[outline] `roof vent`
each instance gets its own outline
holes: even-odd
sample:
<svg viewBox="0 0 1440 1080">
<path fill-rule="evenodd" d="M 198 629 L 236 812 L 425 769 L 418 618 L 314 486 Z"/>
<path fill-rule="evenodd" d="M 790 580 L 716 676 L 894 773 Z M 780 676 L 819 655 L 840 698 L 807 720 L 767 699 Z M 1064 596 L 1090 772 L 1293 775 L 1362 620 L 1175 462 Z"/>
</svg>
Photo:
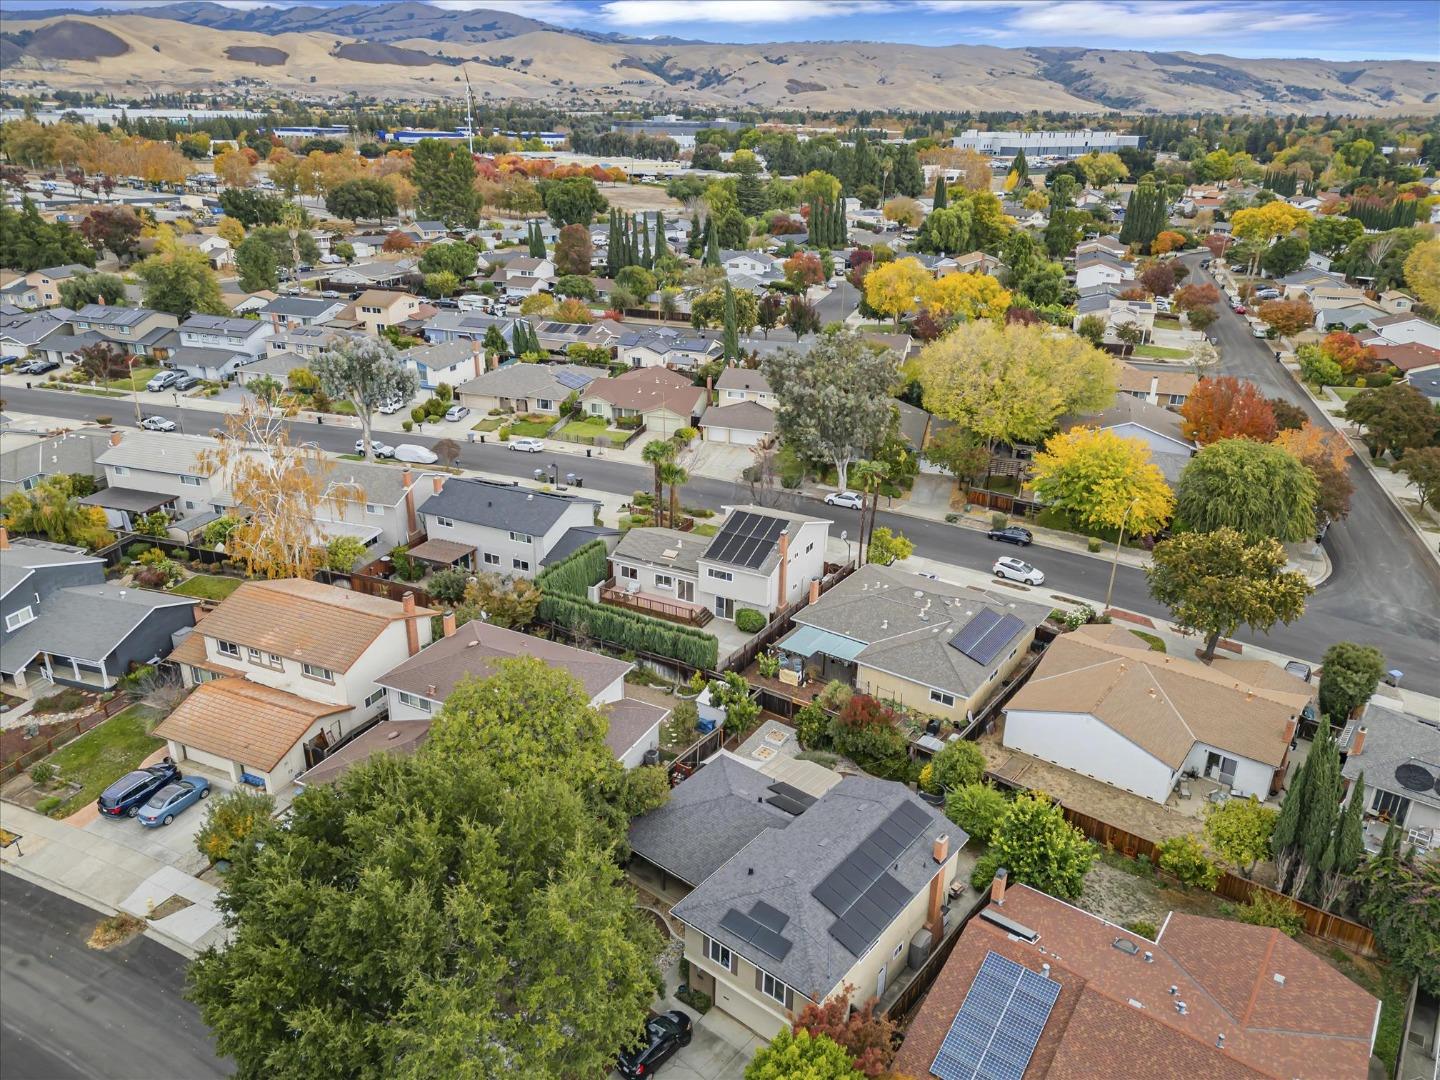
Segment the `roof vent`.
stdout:
<svg viewBox="0 0 1440 1080">
<path fill-rule="evenodd" d="M 1120 937 L 1114 940 L 1112 944 L 1117 949 L 1132 956 L 1138 954 L 1139 950 L 1138 946 L 1132 941 L 1127 938 Z"/>
<path fill-rule="evenodd" d="M 1178 993 L 1178 985 L 1174 985 L 1172 984 L 1169 988 L 1169 992 L 1170 996 L 1176 996 Z"/>
<path fill-rule="evenodd" d="M 1042 964 L 1042 974 L 1048 977 L 1050 973 L 1051 969 L 1051 965 L 1047 962 Z"/>
<path fill-rule="evenodd" d="M 1188 1005 L 1183 1001 L 1177 1001 L 1175 1006 L 1177 1011 L 1180 1015 L 1188 1015 Z"/>
<path fill-rule="evenodd" d="M 1144 1008 L 1143 1003 L 1133 997 L 1128 1000 L 1129 1005 L 1140 1010 Z"/>
<path fill-rule="evenodd" d="M 476 639 L 472 639 L 466 643 L 465 648 L 472 648 L 476 647 L 481 643 Z"/>
<path fill-rule="evenodd" d="M 919 599 L 924 596 L 924 592 L 920 590 L 915 590 L 913 594 L 914 598 Z"/>
<path fill-rule="evenodd" d="M 1153 963 L 1154 958 L 1152 952 L 1147 950 L 1144 954 L 1144 961 L 1147 963 Z"/>
<path fill-rule="evenodd" d="M 1273 974 L 1273 979 L 1275 983 L 1282 986 L 1285 985 L 1285 976 L 1279 972 Z"/>
<path fill-rule="evenodd" d="M 1225 1044 L 1225 1037 L 1224 1033 L 1218 1033 L 1215 1044 L 1217 1048 L 1223 1049 Z"/>
</svg>

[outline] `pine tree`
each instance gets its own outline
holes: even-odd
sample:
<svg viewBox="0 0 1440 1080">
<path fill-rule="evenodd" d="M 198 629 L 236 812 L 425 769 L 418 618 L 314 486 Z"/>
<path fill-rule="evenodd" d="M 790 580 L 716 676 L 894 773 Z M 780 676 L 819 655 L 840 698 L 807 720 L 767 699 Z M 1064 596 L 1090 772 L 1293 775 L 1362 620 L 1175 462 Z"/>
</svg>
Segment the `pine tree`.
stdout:
<svg viewBox="0 0 1440 1080">
<path fill-rule="evenodd" d="M 704 236 L 698 211 L 694 211 L 691 217 L 689 235 L 687 239 L 687 254 L 692 258 L 699 258 L 704 250 Z"/>
<path fill-rule="evenodd" d="M 1358 777 L 1319 866 L 1320 876 L 1318 891 L 1321 904 L 1328 912 L 1343 897 L 1351 881 L 1351 876 L 1364 852 L 1363 813 L 1365 798 L 1365 785 L 1363 771 Z"/>
<path fill-rule="evenodd" d="M 653 267 L 654 261 L 652 250 L 650 228 L 644 216 L 640 218 L 643 243 L 641 258 L 642 265 L 648 269 Z"/>
<path fill-rule="evenodd" d="M 1011 171 L 1017 175 L 1018 181 L 1015 187 L 1018 189 L 1026 185 L 1029 175 L 1028 163 L 1023 149 L 1020 149 L 1013 161 Z"/>
<path fill-rule="evenodd" d="M 1284 893 L 1290 875 L 1298 856 L 1296 844 L 1299 833 L 1304 805 L 1307 800 L 1312 759 L 1308 757 L 1297 771 L 1282 801 L 1279 815 L 1271 835 L 1270 846 L 1277 867 L 1277 889 Z"/>
<path fill-rule="evenodd" d="M 937 173 L 933 199 L 933 209 L 945 209 L 948 205 L 948 194 L 945 180 L 943 172 Z"/>
<path fill-rule="evenodd" d="M 714 267 L 720 266 L 720 252 L 718 244 L 718 238 L 711 219 L 707 218 L 706 227 L 705 247 L 703 261 L 703 265 Z"/>
<path fill-rule="evenodd" d="M 724 287 L 723 327 L 723 358 L 728 363 L 733 362 L 739 358 L 740 350 L 738 334 L 736 304 L 732 287 L 727 278 Z"/>
<path fill-rule="evenodd" d="M 618 272 L 621 265 L 619 261 L 622 255 L 620 248 L 620 239 L 618 227 L 618 211 L 612 209 L 608 217 L 606 261 L 606 276 L 613 279 Z"/>
<path fill-rule="evenodd" d="M 1307 888 L 1312 873 L 1321 862 L 1336 826 L 1341 785 L 1338 749 L 1331 735 L 1328 722 L 1322 722 L 1306 763 L 1311 769 L 1306 800 L 1301 811 L 1301 820 L 1296 839 L 1299 855 L 1290 895 L 1298 899 Z"/>
<path fill-rule="evenodd" d="M 640 235 L 641 231 L 639 219 L 634 215 L 630 215 L 629 245 L 627 253 L 628 257 L 627 265 L 637 265 L 641 263 L 641 246 Z"/>
<path fill-rule="evenodd" d="M 658 261 L 669 255 L 670 251 L 665 231 L 665 224 L 663 212 L 657 212 L 655 218 L 655 235 L 654 260 Z"/>
</svg>

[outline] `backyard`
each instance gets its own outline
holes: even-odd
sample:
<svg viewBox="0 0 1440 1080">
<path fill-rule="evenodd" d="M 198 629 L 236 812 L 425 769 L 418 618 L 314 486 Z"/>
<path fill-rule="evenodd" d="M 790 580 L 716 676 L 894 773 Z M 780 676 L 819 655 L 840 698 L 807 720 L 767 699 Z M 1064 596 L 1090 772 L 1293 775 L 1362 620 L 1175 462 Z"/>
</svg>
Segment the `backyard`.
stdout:
<svg viewBox="0 0 1440 1080">
<path fill-rule="evenodd" d="M 149 755 L 165 744 L 148 733 L 161 716 L 160 710 L 136 703 L 54 753 L 45 761 L 56 768 L 60 781 L 79 785 L 79 789 L 47 810 L 50 817 L 63 818 L 96 799 L 109 784 L 135 768 Z"/>
<path fill-rule="evenodd" d="M 242 583 L 241 579 L 215 575 L 197 574 L 171 589 L 171 593 L 203 599 L 219 601 L 226 599 Z"/>
</svg>

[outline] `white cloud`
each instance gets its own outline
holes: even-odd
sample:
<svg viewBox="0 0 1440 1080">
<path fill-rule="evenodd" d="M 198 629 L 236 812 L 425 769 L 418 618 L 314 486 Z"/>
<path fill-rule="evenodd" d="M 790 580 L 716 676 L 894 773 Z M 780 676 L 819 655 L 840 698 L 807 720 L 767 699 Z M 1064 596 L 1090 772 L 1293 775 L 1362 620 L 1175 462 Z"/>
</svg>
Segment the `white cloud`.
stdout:
<svg viewBox="0 0 1440 1080">
<path fill-rule="evenodd" d="M 1187 38 L 1238 38 L 1259 33 L 1291 31 L 1322 27 L 1340 21 L 1338 17 L 1321 10 L 1294 10 L 1274 5 L 1232 4 L 1181 0 L 1163 6 L 1122 0 L 1083 0 L 1062 4 L 1043 4 L 1014 0 L 1008 3 L 980 0 L 986 6 L 1007 7 L 1014 13 L 1004 19 L 1004 29 L 1010 36 L 1051 38 L 1077 42 L 1081 38 L 1094 37 L 1132 41 L 1174 41 Z M 963 5 L 932 0 L 936 9 L 954 10 Z"/>
<path fill-rule="evenodd" d="M 485 10 L 500 11 L 548 22 L 571 23 L 594 17 L 591 12 L 577 4 L 567 3 L 562 0 L 492 0 L 425 0 L 432 6 L 446 10 L 457 11 Z"/>
<path fill-rule="evenodd" d="M 608 24 L 627 28 L 694 23 L 713 23 L 759 25 L 784 24 L 826 18 L 840 18 L 891 11 L 897 6 L 884 0 L 744 0 L 673 0 L 667 3 L 657 3 L 650 0 L 608 0 L 600 6 L 598 14 Z"/>
</svg>

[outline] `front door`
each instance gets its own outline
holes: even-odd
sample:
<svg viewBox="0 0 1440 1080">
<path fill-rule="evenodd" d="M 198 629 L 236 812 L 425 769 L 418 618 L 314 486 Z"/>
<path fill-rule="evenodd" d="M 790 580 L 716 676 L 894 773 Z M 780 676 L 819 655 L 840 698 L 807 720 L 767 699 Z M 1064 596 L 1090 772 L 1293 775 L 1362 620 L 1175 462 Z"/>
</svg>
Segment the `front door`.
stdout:
<svg viewBox="0 0 1440 1080">
<path fill-rule="evenodd" d="M 694 603 L 695 586 L 694 582 L 681 578 L 677 580 L 677 598 L 682 601 Z"/>
<path fill-rule="evenodd" d="M 733 619 L 734 615 L 734 602 L 733 598 L 718 596 L 715 599 L 715 615 L 720 618 L 725 619 Z"/>
</svg>

